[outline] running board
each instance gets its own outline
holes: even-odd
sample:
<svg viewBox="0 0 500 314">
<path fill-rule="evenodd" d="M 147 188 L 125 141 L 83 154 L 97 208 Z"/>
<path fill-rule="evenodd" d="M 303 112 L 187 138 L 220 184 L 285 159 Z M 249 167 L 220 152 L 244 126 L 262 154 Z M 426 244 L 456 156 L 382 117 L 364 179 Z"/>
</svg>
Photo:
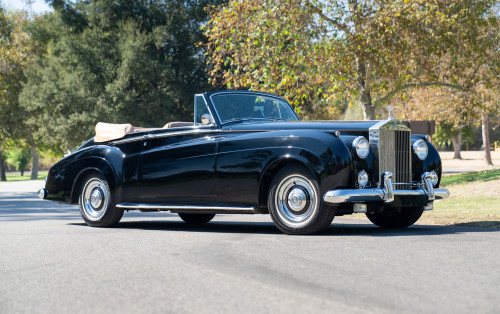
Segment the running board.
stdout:
<svg viewBox="0 0 500 314">
<path fill-rule="evenodd" d="M 153 204 L 142 204 L 125 202 L 116 205 L 117 208 L 130 209 L 137 209 L 143 211 L 170 211 L 173 213 L 181 212 L 200 213 L 244 213 L 253 214 L 257 213 L 254 207 L 246 207 L 212 206 L 203 206 L 181 205 L 175 205 Z"/>
</svg>

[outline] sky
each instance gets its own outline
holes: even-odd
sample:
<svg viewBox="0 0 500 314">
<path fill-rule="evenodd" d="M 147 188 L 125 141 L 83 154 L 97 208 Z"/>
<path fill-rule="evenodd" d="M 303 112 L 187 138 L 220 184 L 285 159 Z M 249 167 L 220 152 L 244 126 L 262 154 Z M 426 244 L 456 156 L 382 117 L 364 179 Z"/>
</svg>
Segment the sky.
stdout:
<svg viewBox="0 0 500 314">
<path fill-rule="evenodd" d="M 9 10 L 28 10 L 29 8 L 26 4 L 26 0 L 0 0 L 1 5 L 6 9 Z M 34 13 L 41 13 L 49 11 L 52 11 L 52 8 L 47 5 L 44 0 L 34 0 L 32 5 L 32 9 Z"/>
</svg>

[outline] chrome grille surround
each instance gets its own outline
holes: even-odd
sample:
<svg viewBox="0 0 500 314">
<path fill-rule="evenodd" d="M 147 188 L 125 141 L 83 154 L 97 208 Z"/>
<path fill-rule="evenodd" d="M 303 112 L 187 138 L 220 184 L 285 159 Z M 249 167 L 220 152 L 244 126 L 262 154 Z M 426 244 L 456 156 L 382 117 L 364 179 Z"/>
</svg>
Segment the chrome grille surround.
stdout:
<svg viewBox="0 0 500 314">
<path fill-rule="evenodd" d="M 383 181 L 382 177 L 384 172 L 390 172 L 394 175 L 392 179 L 394 184 L 403 183 L 411 183 L 412 178 L 411 163 L 411 130 L 397 120 L 383 120 L 369 128 L 369 136 L 370 148 L 374 155 L 375 159 L 374 166 L 375 169 L 374 178 L 378 178 L 376 183 L 379 187 Z M 402 184 L 400 189 L 411 189 L 411 185 Z"/>
</svg>

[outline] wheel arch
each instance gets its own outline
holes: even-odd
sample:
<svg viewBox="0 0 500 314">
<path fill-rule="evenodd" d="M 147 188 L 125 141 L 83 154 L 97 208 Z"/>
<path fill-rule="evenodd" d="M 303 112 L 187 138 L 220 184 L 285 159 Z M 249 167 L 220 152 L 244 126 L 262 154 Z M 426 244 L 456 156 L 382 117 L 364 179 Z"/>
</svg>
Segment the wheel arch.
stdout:
<svg viewBox="0 0 500 314">
<path fill-rule="evenodd" d="M 269 191 L 272 179 L 276 173 L 286 166 L 296 164 L 303 166 L 308 169 L 317 181 L 320 187 L 320 193 L 324 193 L 329 189 L 347 185 L 350 179 L 352 168 L 352 158 L 349 150 L 343 142 L 334 135 L 328 132 L 311 130 L 305 130 L 299 135 L 302 135 L 298 142 L 293 143 L 294 149 L 282 151 L 275 159 L 269 161 L 267 165 L 263 168 L 259 182 L 258 199 L 258 209 L 262 212 L 267 212 L 267 203 Z"/>
<path fill-rule="evenodd" d="M 74 204 L 78 203 L 78 199 L 83 181 L 89 174 L 93 173 L 97 173 L 103 176 L 106 180 L 110 189 L 112 199 L 114 204 L 115 202 L 117 182 L 116 175 L 113 170 L 110 164 L 106 160 L 98 158 L 93 158 L 93 166 L 87 166 L 80 171 L 77 175 L 73 183 L 70 201 L 70 203 Z"/>
<path fill-rule="evenodd" d="M 292 157 L 288 156 L 279 156 L 281 157 L 268 164 L 262 173 L 261 178 L 259 184 L 259 192 L 258 207 L 259 211 L 267 213 L 268 211 L 267 207 L 269 192 L 273 178 L 279 171 L 285 167 L 296 165 L 304 167 L 310 171 L 313 175 L 315 179 L 319 182 L 319 175 L 307 160 L 302 159 L 295 156 Z"/>
</svg>

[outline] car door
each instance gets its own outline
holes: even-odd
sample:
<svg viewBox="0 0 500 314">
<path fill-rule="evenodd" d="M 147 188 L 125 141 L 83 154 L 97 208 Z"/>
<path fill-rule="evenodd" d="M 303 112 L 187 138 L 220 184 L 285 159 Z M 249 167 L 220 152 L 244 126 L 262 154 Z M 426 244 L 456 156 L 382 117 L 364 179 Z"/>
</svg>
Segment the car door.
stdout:
<svg viewBox="0 0 500 314">
<path fill-rule="evenodd" d="M 139 198 L 141 202 L 150 203 L 215 203 L 214 192 L 216 180 L 215 171 L 218 131 L 215 127 L 190 127 L 186 128 L 177 128 L 153 134 L 143 140 L 144 148 L 140 156 L 138 168 Z"/>
</svg>

